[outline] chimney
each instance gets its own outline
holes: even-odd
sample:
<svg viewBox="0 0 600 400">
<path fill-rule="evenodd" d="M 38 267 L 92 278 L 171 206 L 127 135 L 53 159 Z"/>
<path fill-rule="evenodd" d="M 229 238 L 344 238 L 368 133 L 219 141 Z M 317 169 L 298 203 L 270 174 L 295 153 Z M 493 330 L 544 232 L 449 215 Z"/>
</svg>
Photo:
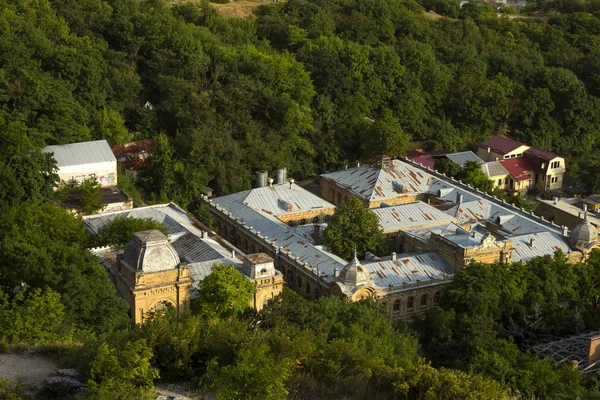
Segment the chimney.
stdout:
<svg viewBox="0 0 600 400">
<path fill-rule="evenodd" d="M 335 268 L 334 273 L 334 277 L 339 277 L 340 273 L 339 269 L 337 268 Z"/>
<path fill-rule="evenodd" d="M 600 336 L 594 336 L 589 339 L 589 347 L 587 361 L 587 366 L 588 368 L 593 364 L 599 361 L 600 359 Z"/>
<path fill-rule="evenodd" d="M 263 187 L 267 185 L 268 172 L 264 170 L 259 170 L 261 171 L 256 171 L 256 176 L 255 187 L 258 188 Z"/>
<path fill-rule="evenodd" d="M 282 184 L 286 182 L 287 180 L 287 168 L 280 168 L 276 169 L 276 175 L 275 184 Z"/>
<path fill-rule="evenodd" d="M 558 197 L 554 197 L 553 200 L 554 205 L 557 205 L 559 199 Z"/>
<path fill-rule="evenodd" d="M 271 187 L 272 189 L 274 180 L 273 178 L 268 178 L 268 183 L 270 188 Z"/>
<path fill-rule="evenodd" d="M 584 213 L 584 221 L 587 221 L 587 217 L 588 209 L 587 204 L 585 204 L 583 205 Z"/>
<path fill-rule="evenodd" d="M 289 187 L 291 190 L 295 181 L 293 178 L 290 178 L 289 181 Z"/>
<path fill-rule="evenodd" d="M 562 226 L 563 231 L 563 235 L 564 237 L 568 237 L 568 227 L 566 226 Z"/>
<path fill-rule="evenodd" d="M 391 255 L 391 259 L 392 261 L 396 261 L 397 257 L 397 254 L 394 252 L 392 252 Z"/>
<path fill-rule="evenodd" d="M 546 164 L 544 163 L 542 163 L 541 168 L 543 171 L 545 168 Z"/>
<path fill-rule="evenodd" d="M 343 169 L 347 170 L 348 168 L 348 164 L 345 164 L 345 168 Z"/>
<path fill-rule="evenodd" d="M 457 192 L 456 201 L 457 204 L 459 204 L 463 202 L 463 194 L 461 192 Z"/>
<path fill-rule="evenodd" d="M 356 162 L 356 168 L 359 168 L 360 166 L 360 162 L 358 159 Z"/>
<path fill-rule="evenodd" d="M 231 252 L 231 257 L 234 258 L 236 257 L 236 251 L 232 249 Z"/>
<path fill-rule="evenodd" d="M 530 247 L 533 247 L 535 242 L 535 239 L 532 237 L 530 240 L 530 244 L 529 242 Z"/>
<path fill-rule="evenodd" d="M 487 153 L 490 153 L 491 151 L 491 146 L 488 146 L 487 149 Z"/>
</svg>

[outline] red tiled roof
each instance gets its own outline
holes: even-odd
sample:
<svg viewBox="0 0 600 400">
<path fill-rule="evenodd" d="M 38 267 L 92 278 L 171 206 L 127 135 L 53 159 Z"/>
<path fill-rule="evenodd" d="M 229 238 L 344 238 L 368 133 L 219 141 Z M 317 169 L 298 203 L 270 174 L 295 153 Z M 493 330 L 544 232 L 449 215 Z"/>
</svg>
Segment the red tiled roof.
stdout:
<svg viewBox="0 0 600 400">
<path fill-rule="evenodd" d="M 518 148 L 524 144 L 509 138 L 501 136 L 494 136 L 478 145 L 480 146 L 478 147 L 488 149 L 486 148 L 490 147 L 492 151 L 503 155 L 512 151 Z"/>
<path fill-rule="evenodd" d="M 543 172 L 547 171 L 549 166 L 549 162 L 554 159 L 558 156 L 551 152 L 544 151 L 536 148 L 529 148 L 524 154 L 524 156 L 536 172 Z"/>
<path fill-rule="evenodd" d="M 501 160 L 500 162 L 503 166 L 515 180 L 522 181 L 531 179 L 531 176 L 527 172 L 533 171 L 533 167 L 529 163 L 526 158 L 522 157 L 512 158 Z"/>
</svg>

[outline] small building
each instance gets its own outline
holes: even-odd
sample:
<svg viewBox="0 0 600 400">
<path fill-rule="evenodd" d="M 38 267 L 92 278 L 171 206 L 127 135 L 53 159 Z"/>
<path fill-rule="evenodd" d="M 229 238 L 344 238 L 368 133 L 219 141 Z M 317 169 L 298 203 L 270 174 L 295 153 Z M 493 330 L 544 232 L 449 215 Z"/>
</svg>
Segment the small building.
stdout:
<svg viewBox="0 0 600 400">
<path fill-rule="evenodd" d="M 117 186 L 117 161 L 106 140 L 98 140 L 96 141 L 84 142 L 61 145 L 54 145 L 45 147 L 42 151 L 46 153 L 52 153 L 58 168 L 58 174 L 61 182 L 68 183 L 76 182 L 81 183 L 88 179 L 95 178 L 102 187 Z"/>
<path fill-rule="evenodd" d="M 534 148 L 509 138 L 501 136 L 494 136 L 478 146 L 478 156 L 487 162 L 500 161 L 507 170 L 512 178 L 512 187 L 509 179 L 507 189 L 513 193 L 524 193 L 528 188 L 545 191 L 558 189 L 562 188 L 565 171 L 565 160 L 551 152 Z M 500 182 L 500 178 L 498 174 L 491 179 L 496 183 Z"/>
<path fill-rule="evenodd" d="M 508 177 L 509 173 L 500 161 L 489 161 L 481 164 L 481 168 L 484 173 L 488 176 L 488 178 L 494 182 L 494 186 L 499 188 L 505 190 L 509 188 L 509 179 Z"/>
<path fill-rule="evenodd" d="M 463 169 L 467 162 L 474 162 L 480 165 L 484 163 L 484 161 L 474 153 L 471 151 L 463 151 L 465 152 L 450 153 L 445 155 L 446 158 L 458 165 Z"/>
<path fill-rule="evenodd" d="M 117 145 L 111 146 L 111 150 L 116 158 L 118 165 L 124 169 L 130 175 L 135 179 L 139 171 L 148 167 L 151 161 L 154 148 L 154 140 L 150 138 L 127 143 L 123 145 Z"/>
</svg>

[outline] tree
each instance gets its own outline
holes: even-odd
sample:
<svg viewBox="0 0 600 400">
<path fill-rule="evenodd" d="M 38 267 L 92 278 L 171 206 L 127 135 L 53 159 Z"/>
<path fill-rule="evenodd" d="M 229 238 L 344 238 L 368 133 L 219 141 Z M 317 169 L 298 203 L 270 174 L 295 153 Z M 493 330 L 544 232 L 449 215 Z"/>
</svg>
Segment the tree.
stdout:
<svg viewBox="0 0 600 400">
<path fill-rule="evenodd" d="M 467 161 L 463 167 L 460 173 L 456 175 L 457 179 L 478 189 L 485 192 L 491 193 L 494 187 L 494 183 L 483 171 L 478 163 L 474 161 Z"/>
<path fill-rule="evenodd" d="M 90 378 L 88 382 L 88 390 L 92 398 L 101 399 L 112 398 L 121 400 L 152 399 L 156 397 L 153 388 L 153 381 L 159 377 L 159 371 L 151 365 L 152 352 L 143 339 L 132 342 L 128 342 L 120 349 L 114 348 L 103 342 L 99 347 L 95 358 L 91 364 Z"/>
<path fill-rule="evenodd" d="M 83 211 L 87 214 L 91 214 L 97 211 L 102 209 L 104 205 L 102 201 L 102 194 L 100 188 L 100 186 L 95 178 L 93 179 L 87 179 L 79 185 L 78 189 L 77 189 L 80 194 Z"/>
<path fill-rule="evenodd" d="M 10 302 L 4 293 L 0 290 L 0 319 L 3 329 L 0 333 L 0 339 L 12 343 L 36 344 L 53 342 L 60 339 L 64 340 L 69 338 L 70 328 L 67 323 L 63 305 L 60 301 L 60 295 L 51 289 L 47 289 L 43 292 L 39 289 L 31 289 L 24 285 Z"/>
<path fill-rule="evenodd" d="M 345 259 L 351 259 L 355 251 L 359 254 L 363 254 L 368 251 L 373 252 L 377 252 L 385 242 L 383 232 L 379 227 L 377 216 L 367 209 L 364 208 L 360 200 L 354 196 L 350 196 L 342 206 L 337 208 L 334 214 L 330 219 L 327 227 L 324 232 L 324 241 L 332 250 L 336 254 Z"/>
<path fill-rule="evenodd" d="M 211 274 L 206 277 L 199 285 L 199 294 L 196 300 L 202 314 L 219 318 L 231 318 L 241 313 L 250 307 L 255 290 L 251 282 L 234 267 L 222 264 L 213 266 Z"/>
<path fill-rule="evenodd" d="M 285 382 L 291 374 L 294 365 L 293 360 L 287 359 L 277 361 L 274 355 L 270 354 L 269 347 L 265 344 L 258 344 L 241 350 L 238 356 L 238 360 L 235 364 L 226 366 L 222 368 L 213 385 L 216 390 L 216 399 L 221 400 L 227 400 L 231 399 L 248 400 L 254 399 L 277 400 L 286 398 L 288 393 Z"/>
<path fill-rule="evenodd" d="M 117 216 L 100 229 L 98 238 L 96 240 L 97 246 L 113 246 L 119 248 L 124 247 L 133 237 L 134 233 L 149 230 L 158 230 L 167 236 L 169 233 L 166 225 L 150 218 L 137 218 L 124 215 L 126 216 Z"/>
</svg>

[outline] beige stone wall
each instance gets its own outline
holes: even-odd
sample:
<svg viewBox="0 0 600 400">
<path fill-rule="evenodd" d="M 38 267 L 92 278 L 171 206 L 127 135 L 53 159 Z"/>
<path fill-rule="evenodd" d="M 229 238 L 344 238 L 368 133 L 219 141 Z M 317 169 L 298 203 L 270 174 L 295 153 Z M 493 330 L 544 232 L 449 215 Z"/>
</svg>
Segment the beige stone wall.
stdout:
<svg viewBox="0 0 600 400">
<path fill-rule="evenodd" d="M 190 294 L 192 283 L 185 265 L 177 269 L 149 274 L 131 271 L 128 267 L 119 262 L 115 278 L 117 291 L 126 301 L 129 305 L 132 319 L 139 324 L 143 323 L 148 312 L 152 311 L 157 304 L 161 302 L 166 302 L 176 309 L 178 313 L 184 312 L 189 306 Z"/>
<path fill-rule="evenodd" d="M 321 197 L 334 204 L 340 206 L 351 196 L 355 196 L 354 194 L 348 191 L 348 190 L 325 178 L 321 178 Z M 360 199 L 366 208 L 379 208 L 383 202 L 391 205 L 395 205 L 408 203 L 417 201 L 421 201 L 425 199 L 425 194 L 400 194 L 399 192 L 398 197 L 390 199 L 374 201 L 370 202 L 364 199 Z"/>
<path fill-rule="evenodd" d="M 327 216 L 333 215 L 335 211 L 335 206 L 330 208 L 325 208 L 290 214 L 281 215 L 277 217 L 279 220 L 290 225 L 302 225 L 314 223 L 319 223 L 324 222 Z"/>
<path fill-rule="evenodd" d="M 276 297 L 282 292 L 283 288 L 284 280 L 282 275 L 278 275 L 273 277 L 262 279 L 253 280 L 255 287 L 256 292 L 250 305 L 258 311 L 262 310 L 265 304 L 272 300 Z"/>
<path fill-rule="evenodd" d="M 556 224 L 560 226 L 567 226 L 571 230 L 577 225 L 583 221 L 583 219 L 566 211 L 543 202 L 539 202 L 535 210 L 535 214 L 539 216 L 543 217 L 547 220 L 552 221 Z"/>
<path fill-rule="evenodd" d="M 434 285 L 425 285 L 421 287 L 416 287 L 397 292 L 377 292 L 377 301 L 382 304 L 389 317 L 402 319 L 421 314 L 437 305 L 441 296 L 446 289 L 448 284 L 452 282 L 449 278 L 446 283 Z M 412 298 L 412 308 L 410 305 Z"/>
</svg>

